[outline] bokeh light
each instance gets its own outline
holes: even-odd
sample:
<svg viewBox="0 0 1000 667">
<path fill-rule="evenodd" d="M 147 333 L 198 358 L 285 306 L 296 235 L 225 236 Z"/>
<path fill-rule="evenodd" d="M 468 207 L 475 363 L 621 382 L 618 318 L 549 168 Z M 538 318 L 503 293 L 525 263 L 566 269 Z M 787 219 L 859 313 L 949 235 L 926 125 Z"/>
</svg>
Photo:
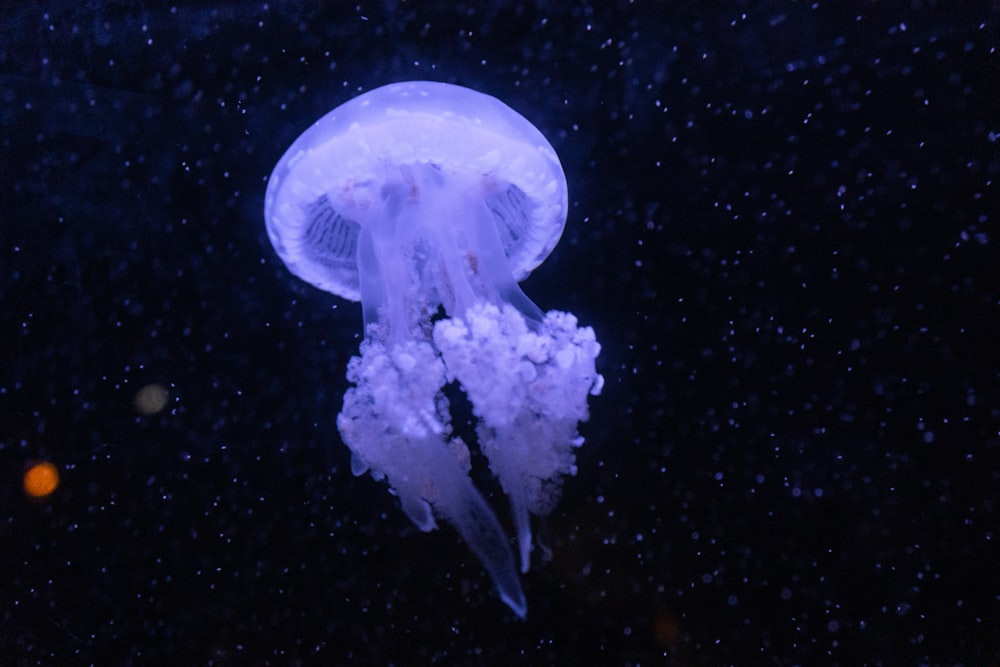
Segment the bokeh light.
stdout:
<svg viewBox="0 0 1000 667">
<path fill-rule="evenodd" d="M 168 388 L 161 384 L 157 383 L 151 383 L 141 388 L 136 394 L 133 400 L 133 405 L 137 412 L 145 416 L 150 416 L 159 413 L 165 408 L 169 401 L 170 395 Z"/>
<path fill-rule="evenodd" d="M 41 498 L 49 496 L 58 488 L 60 480 L 58 468 L 52 463 L 45 461 L 33 463 L 25 472 L 23 478 L 23 488 L 28 495 L 37 498 Z"/>
</svg>

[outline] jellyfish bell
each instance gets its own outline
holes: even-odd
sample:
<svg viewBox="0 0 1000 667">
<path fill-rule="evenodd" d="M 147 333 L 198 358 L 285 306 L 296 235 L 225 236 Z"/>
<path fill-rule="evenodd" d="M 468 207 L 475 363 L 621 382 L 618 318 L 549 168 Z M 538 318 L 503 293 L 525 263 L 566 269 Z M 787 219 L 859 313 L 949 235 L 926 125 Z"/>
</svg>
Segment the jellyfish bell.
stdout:
<svg viewBox="0 0 1000 667">
<path fill-rule="evenodd" d="M 560 238 L 567 216 L 567 182 L 554 149 L 530 122 L 495 98 L 463 87 L 434 82 L 406 82 L 375 89 L 334 109 L 299 136 L 277 164 L 269 180 L 265 200 L 265 218 L 270 241 L 292 273 L 326 291 L 363 304 L 365 339 L 347 367 L 350 383 L 337 425 L 352 454 L 352 470 L 387 479 L 407 515 L 424 531 L 436 528 L 435 515 L 453 524 L 490 573 L 502 599 L 522 618 L 527 608 L 510 545 L 500 523 L 469 477 L 470 446 L 452 433 L 445 384 L 456 383 L 467 393 L 477 420 L 476 439 L 509 499 L 518 537 L 522 573 L 528 571 L 531 546 L 530 514 L 547 514 L 558 500 L 562 476 L 575 473 L 574 449 L 582 443 L 576 427 L 588 418 L 587 396 L 599 393 L 604 381 L 594 368 L 600 348 L 590 327 L 578 327 L 575 316 L 557 311 L 543 313 L 516 284 L 544 260 Z"/>
<path fill-rule="evenodd" d="M 360 232 L 373 220 L 372 235 L 395 233 L 413 238 L 431 232 L 474 253 L 477 237 L 496 233 L 512 280 L 521 281 L 548 256 L 560 237 L 567 217 L 567 184 L 558 157 L 546 138 L 522 116 L 495 98 L 460 86 L 427 81 L 391 84 L 365 93 L 332 110 L 299 136 L 279 161 L 269 181 L 265 201 L 265 216 L 269 236 L 278 254 L 294 274 L 320 288 L 351 300 L 361 300 L 361 270 L 356 254 Z M 387 219 L 415 223 L 417 229 L 376 228 Z M 406 216 L 412 206 L 424 207 L 428 217 Z M 486 216 L 469 207 L 478 204 L 487 208 Z M 474 224 L 481 219 L 490 223 L 480 231 Z M 386 215 L 395 208 L 403 218 Z M 470 255 L 473 268 L 480 257 Z M 455 210 L 464 203 L 466 211 Z M 432 228 L 419 229 L 424 222 Z"/>
</svg>

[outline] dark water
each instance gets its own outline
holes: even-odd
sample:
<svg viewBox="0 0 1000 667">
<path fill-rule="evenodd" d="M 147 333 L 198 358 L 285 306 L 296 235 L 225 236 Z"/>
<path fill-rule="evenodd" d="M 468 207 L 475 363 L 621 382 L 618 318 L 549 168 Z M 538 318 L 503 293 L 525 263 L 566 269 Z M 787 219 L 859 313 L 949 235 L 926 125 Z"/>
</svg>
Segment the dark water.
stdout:
<svg viewBox="0 0 1000 667">
<path fill-rule="evenodd" d="M 1000 38 L 996 3 L 913 2 L 507 4 L 390 2 L 316 10 L 312 3 L 141 5 L 129 3 L 10 3 L 0 26 L 0 658 L 2 665 L 669 664 L 985 665 L 1000 661 L 1000 345 L 1000 253 L 997 249 Z M 598 332 L 607 387 L 594 405 L 576 475 L 541 533 L 554 553 L 524 578 L 529 620 L 517 622 L 453 529 L 422 535 L 381 485 L 353 476 L 334 422 L 360 332 L 361 310 L 292 278 L 270 247 L 261 217 L 267 176 L 289 143 L 317 117 L 360 92 L 407 78 L 442 80 L 492 93 L 524 114 L 551 140 L 566 167 L 572 209 L 563 241 L 523 286 L 541 307 L 569 309 Z M 43 501 L 22 493 L 22 474 L 33 460 L 51 460 L 61 470 L 61 486 Z M 169 390 L 167 407 L 148 415 L 133 402 L 148 384 Z M 498 509 L 506 503 L 479 460 L 475 474 Z"/>
</svg>

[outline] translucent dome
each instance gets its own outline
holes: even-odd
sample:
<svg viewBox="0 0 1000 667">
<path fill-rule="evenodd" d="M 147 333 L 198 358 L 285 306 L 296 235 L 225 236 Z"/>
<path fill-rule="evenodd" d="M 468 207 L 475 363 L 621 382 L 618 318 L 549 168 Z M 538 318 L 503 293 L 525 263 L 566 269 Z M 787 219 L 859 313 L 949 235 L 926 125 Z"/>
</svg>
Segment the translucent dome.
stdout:
<svg viewBox="0 0 1000 667">
<path fill-rule="evenodd" d="M 438 82 L 416 81 L 386 85 L 361 95 L 327 113 L 296 139 L 275 167 L 266 190 L 265 216 L 269 236 L 280 257 L 294 274 L 320 288 L 356 302 L 360 298 L 359 277 L 355 254 L 359 232 L 389 181 L 395 178 L 394 167 L 429 165 L 447 177 L 466 180 L 469 187 L 478 188 L 492 214 L 512 277 L 519 282 L 545 259 L 559 240 L 567 215 L 567 184 L 558 157 L 546 138 L 521 115 L 494 97 L 463 87 Z"/>
</svg>

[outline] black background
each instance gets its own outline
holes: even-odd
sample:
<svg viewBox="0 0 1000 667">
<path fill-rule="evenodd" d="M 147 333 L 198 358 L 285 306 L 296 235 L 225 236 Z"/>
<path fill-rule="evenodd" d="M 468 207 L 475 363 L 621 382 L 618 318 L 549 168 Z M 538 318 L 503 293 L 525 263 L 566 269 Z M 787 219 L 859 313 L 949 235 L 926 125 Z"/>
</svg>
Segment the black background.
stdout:
<svg viewBox="0 0 1000 667">
<path fill-rule="evenodd" d="M 623 664 L 996 664 L 1000 657 L 1000 344 L 998 6 L 991 2 L 849 2 L 387 3 L 5 3 L 0 28 L 0 657 L 2 665 Z M 525 577 L 529 619 L 517 622 L 454 531 L 417 532 L 382 485 L 350 475 L 349 454 L 336 431 L 347 361 L 359 344 L 361 309 L 292 278 L 269 246 L 261 216 L 267 176 L 284 150 L 311 122 L 361 91 L 406 79 L 438 79 L 492 93 L 536 123 L 562 157 L 570 188 L 571 216 L 561 244 L 523 287 L 542 308 L 568 309 L 598 332 L 607 387 L 594 406 L 576 476 L 542 532 L 555 553 Z M 50 459 L 62 469 L 62 486 L 44 502 L 23 495 L 20 475 L 32 459 Z M 132 399 L 149 382 L 168 386 L 172 401 L 158 416 L 138 415 Z M 507 523 L 505 499 L 479 460 L 475 477 Z"/>
</svg>

